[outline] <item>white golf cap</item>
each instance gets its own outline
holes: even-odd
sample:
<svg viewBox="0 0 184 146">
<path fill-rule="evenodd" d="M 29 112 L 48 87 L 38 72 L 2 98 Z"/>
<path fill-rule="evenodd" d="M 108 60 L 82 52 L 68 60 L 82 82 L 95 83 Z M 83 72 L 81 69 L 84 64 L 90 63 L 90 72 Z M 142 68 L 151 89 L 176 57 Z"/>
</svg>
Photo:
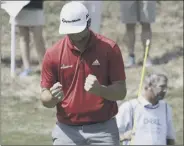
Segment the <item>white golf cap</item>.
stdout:
<svg viewBox="0 0 184 146">
<path fill-rule="evenodd" d="M 73 1 L 64 5 L 60 13 L 60 22 L 59 33 L 62 34 L 73 34 L 82 32 L 86 27 L 87 26 L 87 22 L 89 18 L 88 10 L 87 9 L 81 2 Z"/>
</svg>

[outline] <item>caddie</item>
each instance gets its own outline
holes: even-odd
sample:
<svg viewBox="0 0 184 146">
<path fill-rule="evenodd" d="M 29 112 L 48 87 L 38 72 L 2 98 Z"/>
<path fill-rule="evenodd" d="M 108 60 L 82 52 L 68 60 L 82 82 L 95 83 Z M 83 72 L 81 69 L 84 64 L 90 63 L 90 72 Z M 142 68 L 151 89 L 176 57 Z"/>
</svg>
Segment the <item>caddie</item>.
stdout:
<svg viewBox="0 0 184 146">
<path fill-rule="evenodd" d="M 151 74 L 145 77 L 144 88 L 141 96 L 137 99 L 133 99 L 125 102 L 120 106 L 118 114 L 116 115 L 117 123 L 120 134 L 120 139 L 123 143 L 123 145 L 174 145 L 175 141 L 175 133 L 172 121 L 172 112 L 171 108 L 164 99 L 167 90 L 168 78 L 163 74 Z"/>
</svg>

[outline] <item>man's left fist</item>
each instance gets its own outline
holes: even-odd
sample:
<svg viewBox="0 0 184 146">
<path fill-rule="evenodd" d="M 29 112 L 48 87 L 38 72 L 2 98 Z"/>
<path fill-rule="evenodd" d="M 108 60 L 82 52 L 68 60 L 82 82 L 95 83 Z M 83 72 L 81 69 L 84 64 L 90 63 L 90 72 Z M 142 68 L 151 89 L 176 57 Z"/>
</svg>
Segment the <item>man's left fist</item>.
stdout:
<svg viewBox="0 0 184 146">
<path fill-rule="evenodd" d="M 85 82 L 84 89 L 88 92 L 93 93 L 97 95 L 99 94 L 101 85 L 99 83 L 96 77 L 96 76 L 89 74 L 86 79 Z"/>
</svg>

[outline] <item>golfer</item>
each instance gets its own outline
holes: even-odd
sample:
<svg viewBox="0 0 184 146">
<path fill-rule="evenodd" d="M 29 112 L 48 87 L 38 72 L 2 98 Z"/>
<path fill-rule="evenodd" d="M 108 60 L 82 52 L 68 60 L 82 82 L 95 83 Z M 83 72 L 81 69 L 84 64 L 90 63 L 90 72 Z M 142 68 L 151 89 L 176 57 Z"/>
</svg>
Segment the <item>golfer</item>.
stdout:
<svg viewBox="0 0 184 146">
<path fill-rule="evenodd" d="M 172 119 L 171 108 L 163 99 L 166 93 L 168 80 L 166 76 L 162 74 L 150 74 L 152 75 L 148 75 L 145 79 L 144 89 L 142 93 L 142 96 L 137 99 L 135 99 L 128 101 L 124 103 L 120 106 L 119 111 L 116 117 L 119 130 L 120 134 L 120 138 L 122 142 L 123 140 L 123 145 L 127 145 L 131 144 L 136 145 L 174 145 L 175 141 L 175 134 L 172 122 Z"/>
<path fill-rule="evenodd" d="M 89 29 L 91 20 L 86 7 L 80 2 L 73 1 L 65 4 L 62 9 L 60 15 L 60 24 L 59 33 L 65 35 L 63 39 L 59 40 L 56 44 L 47 50 L 43 60 L 43 63 L 41 75 L 41 85 L 42 89 L 41 96 L 41 100 L 44 106 L 48 108 L 54 108 L 56 105 L 57 113 L 57 121 L 52 133 L 53 145 L 114 145 L 119 146 L 119 133 L 116 122 L 115 117 L 118 111 L 118 109 L 116 101 L 125 99 L 126 93 L 126 89 L 124 65 L 120 49 L 116 43 L 109 39 L 101 35 L 95 33 Z"/>
</svg>

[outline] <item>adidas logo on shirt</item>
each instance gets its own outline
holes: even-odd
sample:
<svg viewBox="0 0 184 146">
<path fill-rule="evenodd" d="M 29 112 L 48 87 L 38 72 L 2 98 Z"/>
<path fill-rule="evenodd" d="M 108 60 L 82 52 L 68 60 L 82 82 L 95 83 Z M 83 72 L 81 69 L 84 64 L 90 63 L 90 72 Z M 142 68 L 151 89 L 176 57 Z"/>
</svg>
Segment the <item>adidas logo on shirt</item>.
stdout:
<svg viewBox="0 0 184 146">
<path fill-rule="evenodd" d="M 94 65 L 100 65 L 99 61 L 97 59 L 91 64 Z"/>
</svg>

